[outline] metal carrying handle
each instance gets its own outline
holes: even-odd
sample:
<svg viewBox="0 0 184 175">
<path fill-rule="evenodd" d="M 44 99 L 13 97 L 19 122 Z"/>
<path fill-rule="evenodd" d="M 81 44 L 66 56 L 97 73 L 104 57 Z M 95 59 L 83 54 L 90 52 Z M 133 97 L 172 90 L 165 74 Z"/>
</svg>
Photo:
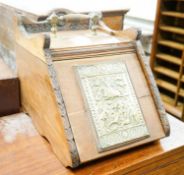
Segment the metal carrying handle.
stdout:
<svg viewBox="0 0 184 175">
<path fill-rule="evenodd" d="M 30 19 L 25 16 L 24 15 L 20 16 L 20 20 L 23 25 L 31 24 L 32 25 L 50 24 L 51 26 L 51 32 L 55 34 L 56 34 L 58 30 L 58 26 L 61 26 L 69 22 L 75 22 L 85 20 L 89 20 L 89 27 L 95 34 L 97 30 L 98 29 L 103 30 L 111 34 L 113 34 L 116 32 L 111 29 L 103 22 L 102 17 L 102 13 L 98 12 L 95 12 L 87 14 L 81 14 L 71 13 L 64 15 L 57 15 L 55 11 L 53 11 L 46 19 L 37 21 Z"/>
<path fill-rule="evenodd" d="M 114 31 L 107 26 L 102 20 L 102 13 L 97 12 L 89 13 L 88 15 L 82 14 L 69 14 L 61 16 L 56 15 L 56 13 L 54 12 L 45 20 L 48 21 L 51 25 L 51 32 L 54 34 L 56 34 L 58 30 L 57 29 L 57 28 L 59 24 L 61 25 L 68 22 L 72 22 L 84 20 L 89 20 L 89 28 L 96 34 L 97 29 L 100 29 L 105 31 L 111 34 L 115 34 L 115 31 Z"/>
<path fill-rule="evenodd" d="M 57 31 L 57 27 L 60 23 L 60 25 L 64 25 L 64 23 L 69 22 L 78 21 L 86 19 L 89 19 L 89 16 L 88 15 L 78 14 L 69 14 L 61 16 L 56 15 L 56 13 L 54 12 L 46 19 L 49 24 L 50 22 L 51 28 L 51 32 L 54 34 L 56 34 L 58 30 Z"/>
<path fill-rule="evenodd" d="M 50 24 L 51 26 L 51 32 L 55 35 L 56 35 L 58 30 L 58 26 L 60 26 L 64 25 L 69 22 L 79 22 L 83 20 L 89 20 L 89 29 L 91 29 L 96 35 L 97 30 L 101 30 L 112 35 L 123 38 L 128 38 L 132 40 L 136 40 L 140 39 L 141 35 L 141 31 L 140 30 L 135 28 L 131 28 L 126 30 L 120 31 L 113 30 L 110 28 L 103 22 L 102 17 L 102 13 L 100 12 L 95 12 L 87 14 L 79 14 L 71 13 L 63 15 L 57 15 L 55 11 L 51 13 L 50 14 L 47 18 L 46 18 L 43 20 L 35 21 L 24 16 L 20 16 L 20 22 L 23 26 L 26 25 L 30 24 L 33 25 L 46 24 Z"/>
<path fill-rule="evenodd" d="M 123 31 L 119 31 L 113 30 L 110 28 L 103 22 L 102 17 L 102 13 L 98 12 L 89 13 L 88 15 L 82 14 L 69 14 L 61 16 L 56 15 L 56 13 L 54 12 L 46 19 L 51 25 L 51 32 L 55 34 L 56 36 L 57 31 L 57 27 L 59 23 L 61 25 L 68 22 L 73 22 L 87 19 L 88 21 L 89 19 L 89 27 L 96 35 L 97 30 L 101 30 L 110 34 L 111 35 L 115 35 L 121 37 L 127 37 L 134 40 L 136 39 L 136 40 L 140 39 L 141 35 L 141 31 L 139 29 L 133 28 L 128 29 Z"/>
</svg>

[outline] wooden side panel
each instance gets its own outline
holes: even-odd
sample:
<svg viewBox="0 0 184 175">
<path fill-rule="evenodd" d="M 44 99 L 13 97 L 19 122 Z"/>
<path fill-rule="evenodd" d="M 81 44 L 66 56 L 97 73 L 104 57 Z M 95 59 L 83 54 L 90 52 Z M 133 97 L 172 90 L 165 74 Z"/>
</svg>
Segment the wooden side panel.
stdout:
<svg viewBox="0 0 184 175">
<path fill-rule="evenodd" d="M 104 22 L 111 28 L 115 30 L 122 30 L 123 26 L 123 23 L 124 15 L 122 14 L 118 16 L 105 16 L 103 19 Z"/>
<path fill-rule="evenodd" d="M 72 166 L 72 162 L 68 144 L 64 129 L 64 124 L 58 108 L 58 104 L 57 104 L 55 95 L 51 85 L 50 79 L 48 74 L 47 65 L 41 60 L 34 56 L 28 51 L 22 48 L 18 43 L 16 47 L 17 54 L 18 75 L 20 79 L 22 104 L 25 111 L 32 116 L 35 125 L 42 136 L 46 137 L 52 146 L 53 150 L 57 156 L 65 166 Z"/>
<path fill-rule="evenodd" d="M 159 139 L 165 136 L 155 105 L 153 101 L 147 84 L 143 73 L 135 54 L 125 54 L 123 55 L 111 56 L 107 56 L 96 58 L 72 60 L 61 61 L 57 61 L 54 63 L 58 76 L 58 80 L 63 93 L 63 97 L 65 101 L 69 119 L 71 124 L 74 136 L 77 146 L 80 158 L 82 163 L 117 152 L 131 148 L 155 140 Z M 73 66 L 85 64 L 90 64 L 100 62 L 107 61 L 110 60 L 121 60 L 126 62 L 127 67 L 141 107 L 143 113 L 145 117 L 146 122 L 151 135 L 151 137 L 141 141 L 131 144 L 123 146 L 119 148 L 101 153 L 99 153 L 97 149 L 93 131 L 88 115 L 85 108 L 84 103 L 74 72 Z"/>
<path fill-rule="evenodd" d="M 111 11 L 103 12 L 103 21 L 111 28 L 115 30 L 122 30 L 123 28 L 124 18 L 126 14 L 129 10 L 130 9 L 123 9 L 125 10 L 117 11 Z"/>
</svg>

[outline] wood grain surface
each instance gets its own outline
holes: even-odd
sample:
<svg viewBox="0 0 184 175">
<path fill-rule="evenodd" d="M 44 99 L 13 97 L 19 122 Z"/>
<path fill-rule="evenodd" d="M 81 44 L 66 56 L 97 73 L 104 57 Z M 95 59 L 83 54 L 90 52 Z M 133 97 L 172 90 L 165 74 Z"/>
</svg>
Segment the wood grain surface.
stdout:
<svg viewBox="0 0 184 175">
<path fill-rule="evenodd" d="M 51 148 L 47 141 L 38 134 L 34 127 L 30 118 L 26 115 L 21 113 L 0 118 L 0 174 L 3 175 L 70 175 L 122 175 L 126 174 L 131 175 L 175 175 L 173 174 L 183 175 L 184 171 L 184 139 L 182 134 L 184 131 L 184 124 L 178 120 L 170 116 L 169 115 L 169 120 L 171 127 L 171 134 L 170 136 L 152 144 L 145 145 L 125 152 L 119 153 L 114 156 L 110 156 L 104 159 L 101 159 L 82 166 L 74 170 L 65 168 L 55 156 L 51 149 Z"/>
<path fill-rule="evenodd" d="M 72 160 L 71 159 L 68 143 L 64 130 L 64 121 L 58 109 L 56 98 L 52 87 L 50 78 L 48 72 L 46 63 L 34 56 L 29 52 L 22 47 L 17 45 L 16 49 L 17 51 L 18 75 L 20 80 L 21 92 L 21 96 L 22 106 L 24 110 L 30 114 L 38 130 L 41 135 L 47 137 L 53 147 L 53 150 L 60 159 L 65 165 L 70 165 Z M 35 68 L 36 65 L 36 70 Z"/>
</svg>

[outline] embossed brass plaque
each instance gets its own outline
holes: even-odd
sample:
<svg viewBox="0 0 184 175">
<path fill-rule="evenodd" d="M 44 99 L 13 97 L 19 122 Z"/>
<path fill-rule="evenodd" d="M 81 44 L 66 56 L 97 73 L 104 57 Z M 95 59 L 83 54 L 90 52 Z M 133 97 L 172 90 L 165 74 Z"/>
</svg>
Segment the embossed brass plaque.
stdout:
<svg viewBox="0 0 184 175">
<path fill-rule="evenodd" d="M 97 146 L 100 152 L 102 151 L 117 147 L 123 144 L 127 144 L 148 137 L 149 133 L 142 113 L 139 104 L 133 87 L 125 64 L 120 61 L 114 62 L 107 62 L 96 64 L 75 66 L 79 79 L 81 90 L 83 94 L 85 102 L 87 105 L 88 111 L 91 117 L 94 129 L 95 129 L 97 141 Z"/>
</svg>

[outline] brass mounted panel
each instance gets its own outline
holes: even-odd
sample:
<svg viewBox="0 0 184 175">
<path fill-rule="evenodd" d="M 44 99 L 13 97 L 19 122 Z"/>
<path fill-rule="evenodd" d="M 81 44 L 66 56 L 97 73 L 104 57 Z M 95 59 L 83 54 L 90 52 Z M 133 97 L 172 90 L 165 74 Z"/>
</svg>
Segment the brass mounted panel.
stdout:
<svg viewBox="0 0 184 175">
<path fill-rule="evenodd" d="M 99 152 L 111 149 L 149 137 L 149 132 L 147 127 L 139 104 L 126 67 L 125 63 L 118 61 L 112 62 L 106 62 L 98 64 L 86 65 L 80 65 L 75 67 L 80 84 L 82 93 L 86 103 L 88 114 L 90 115 L 96 135 L 97 145 Z"/>
</svg>

